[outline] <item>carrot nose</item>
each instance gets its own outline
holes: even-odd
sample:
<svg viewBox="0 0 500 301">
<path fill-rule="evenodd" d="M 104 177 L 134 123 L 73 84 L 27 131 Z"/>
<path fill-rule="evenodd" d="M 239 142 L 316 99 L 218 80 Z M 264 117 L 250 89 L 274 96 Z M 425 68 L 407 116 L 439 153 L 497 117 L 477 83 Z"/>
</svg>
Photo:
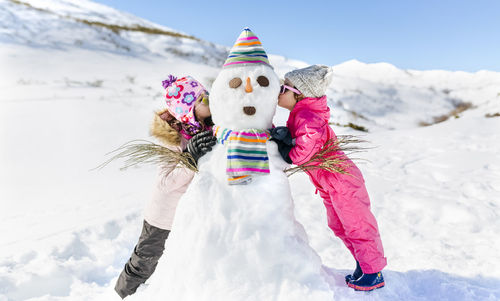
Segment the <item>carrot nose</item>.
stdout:
<svg viewBox="0 0 500 301">
<path fill-rule="evenodd" d="M 248 94 L 249 93 L 253 91 L 251 84 L 250 79 L 251 78 L 247 77 L 246 82 L 245 90 Z"/>
</svg>

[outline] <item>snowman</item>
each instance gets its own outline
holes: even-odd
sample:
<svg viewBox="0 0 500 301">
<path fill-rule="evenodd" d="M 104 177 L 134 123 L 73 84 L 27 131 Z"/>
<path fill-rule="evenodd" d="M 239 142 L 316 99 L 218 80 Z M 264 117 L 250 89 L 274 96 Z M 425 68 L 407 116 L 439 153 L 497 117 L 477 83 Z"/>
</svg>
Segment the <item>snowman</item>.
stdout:
<svg viewBox="0 0 500 301">
<path fill-rule="evenodd" d="M 273 117 L 276 109 L 280 83 L 259 40 L 250 29 L 245 28 L 235 43 L 220 73 L 213 84 L 210 96 L 210 107 L 215 125 L 214 130 L 219 143 L 198 162 L 199 173 L 195 177 L 179 203 L 171 234 L 166 244 L 166 250 L 147 286 L 131 296 L 130 300 L 218 300 L 332 300 L 333 295 L 326 281 L 320 258 L 310 246 L 303 228 L 295 219 L 289 182 L 283 170 L 287 165 L 282 159 L 274 142 L 268 140 Z"/>
</svg>

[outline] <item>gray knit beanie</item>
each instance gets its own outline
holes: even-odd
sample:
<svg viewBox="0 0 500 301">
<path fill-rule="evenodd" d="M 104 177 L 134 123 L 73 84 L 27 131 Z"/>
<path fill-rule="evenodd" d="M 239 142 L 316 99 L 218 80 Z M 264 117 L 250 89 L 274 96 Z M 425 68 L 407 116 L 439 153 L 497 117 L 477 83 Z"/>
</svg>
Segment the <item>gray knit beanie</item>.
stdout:
<svg viewBox="0 0 500 301">
<path fill-rule="evenodd" d="M 300 90 L 305 97 L 320 97 L 325 95 L 326 90 L 331 82 L 333 73 L 332 68 L 324 65 L 313 65 L 308 67 L 291 71 L 285 74 L 285 79 L 288 79 L 299 90 Z"/>
</svg>

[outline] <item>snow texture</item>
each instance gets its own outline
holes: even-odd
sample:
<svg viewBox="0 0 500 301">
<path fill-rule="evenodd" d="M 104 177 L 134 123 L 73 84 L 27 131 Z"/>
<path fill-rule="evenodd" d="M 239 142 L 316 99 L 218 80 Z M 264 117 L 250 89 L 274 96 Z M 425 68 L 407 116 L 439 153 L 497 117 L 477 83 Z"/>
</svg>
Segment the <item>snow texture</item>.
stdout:
<svg viewBox="0 0 500 301">
<path fill-rule="evenodd" d="M 228 48 L 199 40 L 125 30 L 117 31 L 80 22 L 77 18 L 130 26 L 135 24 L 171 30 L 89 1 L 24 1 L 33 7 L 14 1 L 0 0 L 0 300 L 120 300 L 113 290 L 114 283 L 139 236 L 144 205 L 151 195 L 156 171 L 153 166 L 120 171 L 118 161 L 99 171 L 90 170 L 107 159 L 105 154 L 132 139 L 148 139 L 148 127 L 153 111 L 164 106 L 161 82 L 168 74 L 191 75 L 210 88 L 220 69 Z M 388 263 L 384 273 L 387 287 L 370 293 L 355 292 L 344 284 L 343 276 L 353 270 L 354 262 L 347 250 L 328 228 L 322 201 L 304 174 L 289 177 L 295 218 L 303 226 L 311 248 L 321 257 L 323 274 L 331 291 L 327 300 L 500 300 L 500 156 L 500 117 L 490 117 L 500 112 L 500 73 L 487 71 L 465 72 L 401 70 L 387 63 L 372 64 L 350 61 L 333 67 L 335 74 L 328 96 L 336 134 L 360 134 L 374 148 L 357 156 L 370 161 L 358 165 L 363 173 L 372 202 L 372 210 L 378 221 Z M 288 71 L 308 64 L 271 54 L 270 60 L 280 78 Z M 274 124 L 283 125 L 289 112 L 277 108 Z M 234 262 L 233 270 L 244 264 L 253 264 L 257 270 L 264 262 Z M 350 123 L 368 128 L 369 132 L 360 132 L 344 125 Z M 240 254 L 255 256 L 264 249 L 254 247 Z M 471 103 L 463 113 L 455 110 L 462 103 Z M 156 278 L 139 289 L 144 293 L 153 285 Z M 188 203 L 203 206 L 210 204 L 187 198 Z M 317 266 L 316 255 L 311 255 L 311 267 Z M 432 124 L 422 128 L 420 121 Z M 167 252 L 161 262 L 170 260 Z M 235 235 L 248 234 L 243 229 Z M 203 164 L 210 165 L 209 156 Z M 228 221 L 221 218 L 219 226 Z M 219 278 L 229 280 L 230 274 Z M 247 241 L 258 243 L 255 237 Z"/>
</svg>

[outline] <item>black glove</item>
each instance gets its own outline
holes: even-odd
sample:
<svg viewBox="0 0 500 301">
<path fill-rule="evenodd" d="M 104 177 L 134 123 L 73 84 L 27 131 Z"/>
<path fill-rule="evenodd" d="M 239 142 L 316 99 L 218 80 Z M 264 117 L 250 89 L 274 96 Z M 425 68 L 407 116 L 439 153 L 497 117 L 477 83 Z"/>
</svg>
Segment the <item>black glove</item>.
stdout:
<svg viewBox="0 0 500 301">
<path fill-rule="evenodd" d="M 194 159 L 196 164 L 199 158 L 206 154 L 208 152 L 212 150 L 212 146 L 216 145 L 217 139 L 213 134 L 212 131 L 204 131 L 197 134 L 190 139 L 184 152 L 189 152 Z"/>
<path fill-rule="evenodd" d="M 278 144 L 278 149 L 282 157 L 287 163 L 292 164 L 292 160 L 290 159 L 289 154 L 291 150 L 294 145 L 294 142 L 290 132 L 287 127 L 281 126 L 282 127 L 277 127 L 270 130 L 271 138 L 270 140 L 274 141 Z"/>
</svg>

